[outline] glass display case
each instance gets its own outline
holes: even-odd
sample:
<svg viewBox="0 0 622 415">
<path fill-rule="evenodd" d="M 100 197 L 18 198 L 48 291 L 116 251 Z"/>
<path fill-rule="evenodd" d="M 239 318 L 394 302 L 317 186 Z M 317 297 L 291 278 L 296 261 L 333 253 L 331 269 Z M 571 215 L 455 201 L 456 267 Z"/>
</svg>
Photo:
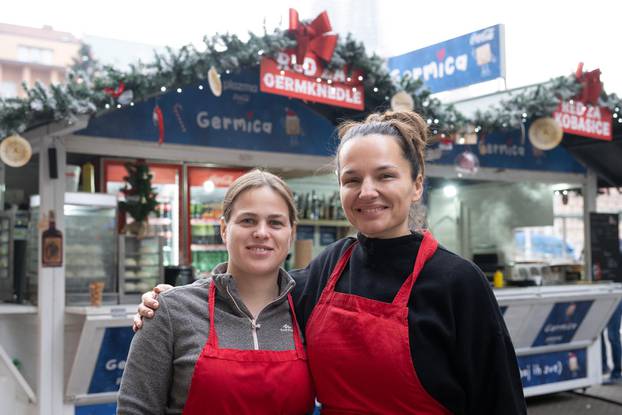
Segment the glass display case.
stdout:
<svg viewBox="0 0 622 415">
<path fill-rule="evenodd" d="M 0 213 L 0 301 L 8 301 L 13 300 L 13 253 L 13 219 L 11 213 Z"/>
<path fill-rule="evenodd" d="M 245 170 L 233 169 L 220 169 L 190 166 L 188 170 L 188 190 L 189 200 L 188 213 L 189 223 L 189 248 L 192 267 L 196 269 L 197 273 L 210 272 L 217 264 L 227 261 L 227 255 L 226 248 L 220 236 L 220 218 L 222 214 L 222 201 L 227 190 L 233 181 L 245 173 Z"/>
<path fill-rule="evenodd" d="M 164 265 L 175 265 L 179 264 L 180 238 L 180 225 L 181 169 L 181 165 L 172 165 L 148 163 L 152 179 L 152 186 L 157 194 L 156 198 L 158 205 L 155 211 L 148 218 L 149 224 L 156 234 L 162 237 L 163 241 L 162 246 Z M 115 194 L 120 198 L 125 197 L 121 191 L 125 184 L 124 177 L 128 175 L 123 161 L 117 160 L 104 160 L 105 189 L 106 193 Z M 132 218 L 128 217 L 128 223 Z"/>
<path fill-rule="evenodd" d="M 140 297 L 142 293 L 151 289 L 159 283 L 163 282 L 163 249 L 162 251 L 163 239 L 161 236 L 154 236 L 139 238 L 129 235 L 121 235 L 119 239 L 119 290 L 120 300 L 122 304 L 136 303 L 140 302 Z"/>
<path fill-rule="evenodd" d="M 116 220 L 117 201 L 114 195 L 90 193 L 65 193 L 64 226 L 66 294 L 66 305 L 86 305 L 90 304 L 89 287 L 90 282 L 104 282 L 103 304 L 118 304 L 117 269 L 117 261 L 118 255 L 116 231 L 117 227 Z M 38 230 L 39 206 L 39 196 L 31 196 L 31 218 L 27 254 L 27 274 L 29 296 L 32 302 L 36 302 L 39 246 Z"/>
</svg>

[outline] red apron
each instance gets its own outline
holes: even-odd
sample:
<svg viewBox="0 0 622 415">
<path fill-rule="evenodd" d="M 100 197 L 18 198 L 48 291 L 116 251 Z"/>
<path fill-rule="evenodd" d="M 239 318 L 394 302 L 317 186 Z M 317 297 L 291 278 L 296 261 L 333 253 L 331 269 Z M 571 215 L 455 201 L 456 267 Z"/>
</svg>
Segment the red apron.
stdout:
<svg viewBox="0 0 622 415">
<path fill-rule="evenodd" d="M 314 392 L 306 355 L 300 336 L 291 296 L 287 294 L 291 312 L 295 350 L 280 351 L 220 349 L 214 323 L 215 284 L 211 283 L 208 300 L 210 321 L 208 340 L 196 363 L 187 400 L 182 413 L 189 415 L 242 415 L 246 414 L 261 415 L 273 415 L 277 414 L 290 415 L 304 414 L 313 408 Z"/>
<path fill-rule="evenodd" d="M 349 260 L 356 243 L 349 247 L 337 264 L 311 315 L 306 328 L 307 351 L 309 355 L 309 361 L 316 387 L 318 399 L 322 404 L 322 415 L 353 414 L 449 414 L 448 410 L 428 394 L 421 384 L 414 368 L 409 347 L 408 304 L 411 291 L 425 263 L 435 252 L 438 244 L 430 233 L 426 232 L 414 264 L 414 269 L 400 289 L 392 303 L 387 303 L 350 294 L 335 292 L 335 286 Z"/>
</svg>

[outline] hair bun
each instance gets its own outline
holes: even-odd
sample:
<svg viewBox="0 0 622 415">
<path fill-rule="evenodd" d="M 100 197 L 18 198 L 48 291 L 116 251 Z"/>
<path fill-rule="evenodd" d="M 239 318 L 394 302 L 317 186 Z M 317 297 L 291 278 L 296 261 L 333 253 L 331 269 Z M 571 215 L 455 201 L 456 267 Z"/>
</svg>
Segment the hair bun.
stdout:
<svg viewBox="0 0 622 415">
<path fill-rule="evenodd" d="M 396 121 L 414 127 L 418 134 L 415 135 L 426 144 L 428 141 L 428 126 L 425 120 L 417 113 L 413 111 L 395 111 L 389 110 L 379 115 L 380 115 L 383 121 L 389 121 L 387 122 Z"/>
</svg>

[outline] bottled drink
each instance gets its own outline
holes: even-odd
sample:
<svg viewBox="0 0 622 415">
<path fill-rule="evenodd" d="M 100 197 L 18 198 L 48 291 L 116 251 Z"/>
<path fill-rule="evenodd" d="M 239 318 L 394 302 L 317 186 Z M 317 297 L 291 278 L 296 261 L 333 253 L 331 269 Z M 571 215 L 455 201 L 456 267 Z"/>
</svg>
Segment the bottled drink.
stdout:
<svg viewBox="0 0 622 415">
<path fill-rule="evenodd" d="M 55 226 L 55 215 L 53 210 L 49 210 L 49 228 L 42 233 L 42 266 L 47 267 L 58 267 L 62 266 L 63 256 L 63 239 L 62 234 Z"/>
<path fill-rule="evenodd" d="M 316 220 L 317 220 L 317 199 L 314 189 L 311 193 L 310 197 L 309 210 L 309 219 Z"/>
</svg>

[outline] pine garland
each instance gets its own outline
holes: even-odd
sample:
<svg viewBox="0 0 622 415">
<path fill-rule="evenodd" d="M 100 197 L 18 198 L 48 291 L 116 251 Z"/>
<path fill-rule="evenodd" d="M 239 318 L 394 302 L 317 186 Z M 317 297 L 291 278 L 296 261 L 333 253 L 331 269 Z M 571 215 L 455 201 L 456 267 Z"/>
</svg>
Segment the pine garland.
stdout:
<svg viewBox="0 0 622 415">
<path fill-rule="evenodd" d="M 45 87 L 38 83 L 31 88 L 23 85 L 27 95 L 25 99 L 15 98 L 0 99 L 0 138 L 13 133 L 19 133 L 39 125 L 64 119 L 72 119 L 79 115 L 92 114 L 109 109 L 114 110 L 118 104 L 114 98 L 103 92 L 106 87 L 115 88 L 122 80 L 127 90 L 132 90 L 134 103 L 162 93 L 162 86 L 168 90 L 205 80 L 210 67 L 214 66 L 220 73 L 233 72 L 258 67 L 262 56 L 275 56 L 280 50 L 296 47 L 295 40 L 286 31 L 278 30 L 260 35 L 251 34 L 247 42 L 235 35 L 227 34 L 204 37 L 205 51 L 199 51 L 191 45 L 185 46 L 176 51 L 168 47 L 165 53 L 155 54 L 153 62 L 148 63 L 138 62 L 125 71 L 99 63 L 92 58 L 90 48 L 83 46 L 64 84 Z M 424 88 L 420 80 L 404 77 L 399 81 L 394 81 L 389 74 L 382 58 L 374 54 L 368 55 L 363 44 L 349 35 L 340 37 L 332 59 L 328 64 L 329 70 L 345 66 L 364 72 L 365 104 L 366 112 L 387 109 L 391 97 L 401 89 L 412 96 L 416 110 L 427 119 L 432 133 L 449 135 L 457 133 L 500 130 L 517 127 L 528 119 L 548 115 L 554 111 L 560 100 L 575 97 L 581 86 L 574 75 L 556 78 L 545 84 L 522 91 L 496 106 L 476 113 L 470 120 L 450 105 L 444 105 Z M 318 104 L 311 104 L 336 123 L 341 119 L 363 117 L 366 113 Z M 615 94 L 608 95 L 603 92 L 600 103 L 617 113 L 622 103 Z"/>
</svg>

